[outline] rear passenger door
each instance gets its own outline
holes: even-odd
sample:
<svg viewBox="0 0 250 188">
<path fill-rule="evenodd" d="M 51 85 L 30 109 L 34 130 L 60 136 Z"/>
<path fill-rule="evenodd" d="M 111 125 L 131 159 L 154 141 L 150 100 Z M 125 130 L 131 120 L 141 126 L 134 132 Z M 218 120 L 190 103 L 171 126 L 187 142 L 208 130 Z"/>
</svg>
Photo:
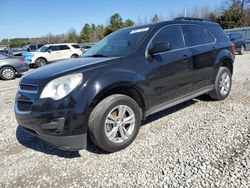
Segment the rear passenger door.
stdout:
<svg viewBox="0 0 250 188">
<path fill-rule="evenodd" d="M 67 45 L 60 45 L 59 47 L 60 55 L 60 59 L 65 59 L 70 58 L 71 54 L 71 50 L 69 46 Z"/>
<path fill-rule="evenodd" d="M 185 48 L 184 39 L 181 29 L 180 25 L 169 25 L 171 26 L 166 26 L 160 30 L 152 40 L 149 45 L 160 42 L 166 42 L 170 44 L 172 50 L 156 54 L 151 58 L 147 58 L 147 63 L 149 67 L 150 72 L 147 79 L 150 81 L 150 86 L 152 90 L 152 98 L 154 99 L 152 102 L 152 106 L 157 106 L 172 100 L 189 93 L 192 91 L 193 73 L 193 67 L 191 59 L 191 53 L 189 49 Z"/>
<path fill-rule="evenodd" d="M 194 72 L 193 85 L 193 89 L 196 90 L 209 86 L 213 84 L 214 72 L 214 64 L 216 60 L 217 52 L 215 44 L 216 44 L 216 40 L 214 36 L 208 31 L 203 27 L 198 25 L 182 25 L 182 28 L 185 39 L 186 46 L 191 50 L 192 56 L 193 66 Z"/>
</svg>

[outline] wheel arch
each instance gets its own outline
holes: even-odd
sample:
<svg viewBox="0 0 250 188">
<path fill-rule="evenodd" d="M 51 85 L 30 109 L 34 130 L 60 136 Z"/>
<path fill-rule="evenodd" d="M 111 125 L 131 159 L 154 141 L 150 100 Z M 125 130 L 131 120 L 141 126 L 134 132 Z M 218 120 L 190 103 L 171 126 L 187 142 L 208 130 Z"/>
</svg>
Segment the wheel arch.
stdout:
<svg viewBox="0 0 250 188">
<path fill-rule="evenodd" d="M 220 67 L 227 67 L 230 71 L 232 75 L 233 73 L 233 61 L 229 58 L 224 58 L 226 59 L 222 59 L 220 65 Z"/>
<path fill-rule="evenodd" d="M 47 60 L 45 61 L 48 62 L 47 58 L 46 58 L 42 56 L 38 57 L 37 57 L 35 61 L 36 62 L 39 58 Z"/>
<path fill-rule="evenodd" d="M 77 53 L 73 53 L 70 57 L 75 56 L 80 57 Z"/>
<path fill-rule="evenodd" d="M 17 72 L 16 68 L 14 66 L 8 65 L 4 65 L 0 67 L 0 71 L 1 70 L 6 67 L 10 67 L 14 69 L 15 71 L 16 72 Z"/>
<path fill-rule="evenodd" d="M 89 108 L 92 109 L 102 100 L 107 97 L 114 94 L 122 94 L 130 97 L 137 102 L 137 103 L 142 110 L 142 114 L 144 118 L 144 114 L 146 107 L 145 100 L 140 89 L 134 85 L 127 83 L 116 83 L 114 84 L 106 87 L 101 90 L 93 99 L 90 104 Z"/>
</svg>

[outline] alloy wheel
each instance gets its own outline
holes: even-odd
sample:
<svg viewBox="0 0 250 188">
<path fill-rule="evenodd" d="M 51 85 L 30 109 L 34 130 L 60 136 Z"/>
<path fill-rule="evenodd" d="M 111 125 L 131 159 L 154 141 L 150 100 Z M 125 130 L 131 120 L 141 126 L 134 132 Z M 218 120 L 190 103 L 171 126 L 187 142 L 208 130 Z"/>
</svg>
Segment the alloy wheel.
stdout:
<svg viewBox="0 0 250 188">
<path fill-rule="evenodd" d="M 129 107 L 125 105 L 119 105 L 111 110 L 106 118 L 105 123 L 105 134 L 106 136 L 111 142 L 116 143 L 121 143 L 128 139 L 130 137 L 134 130 L 135 126 L 135 115 L 132 109 Z"/>
</svg>

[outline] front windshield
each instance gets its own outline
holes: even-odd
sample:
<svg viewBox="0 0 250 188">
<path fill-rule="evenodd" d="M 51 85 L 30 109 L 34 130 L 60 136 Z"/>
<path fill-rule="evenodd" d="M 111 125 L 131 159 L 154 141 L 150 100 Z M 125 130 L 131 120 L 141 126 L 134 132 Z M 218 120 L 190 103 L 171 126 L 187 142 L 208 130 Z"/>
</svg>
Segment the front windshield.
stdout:
<svg viewBox="0 0 250 188">
<path fill-rule="evenodd" d="M 48 47 L 49 46 L 43 46 L 37 50 L 39 52 L 43 52 L 47 51 Z"/>
<path fill-rule="evenodd" d="M 123 56 L 128 55 L 134 52 L 134 51 L 138 45 L 144 38 L 148 32 L 149 31 L 149 27 L 145 27 L 147 28 L 140 28 L 136 29 L 132 28 L 121 30 L 113 33 L 109 35 L 97 43 L 91 48 L 83 54 L 83 57 L 112 57 Z"/>
</svg>

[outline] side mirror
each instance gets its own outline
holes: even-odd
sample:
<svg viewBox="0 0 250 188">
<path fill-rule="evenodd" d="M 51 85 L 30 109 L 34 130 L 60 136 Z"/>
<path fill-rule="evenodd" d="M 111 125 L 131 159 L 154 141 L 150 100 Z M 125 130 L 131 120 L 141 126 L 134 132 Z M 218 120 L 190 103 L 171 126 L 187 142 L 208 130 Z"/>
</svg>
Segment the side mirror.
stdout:
<svg viewBox="0 0 250 188">
<path fill-rule="evenodd" d="M 171 49 L 171 44 L 167 42 L 158 42 L 151 44 L 151 45 L 148 50 L 148 53 L 151 55 L 153 55 L 157 53 L 166 52 L 171 50 L 172 48 Z"/>
<path fill-rule="evenodd" d="M 53 51 L 50 49 L 48 49 L 47 52 L 50 53 Z"/>
</svg>

